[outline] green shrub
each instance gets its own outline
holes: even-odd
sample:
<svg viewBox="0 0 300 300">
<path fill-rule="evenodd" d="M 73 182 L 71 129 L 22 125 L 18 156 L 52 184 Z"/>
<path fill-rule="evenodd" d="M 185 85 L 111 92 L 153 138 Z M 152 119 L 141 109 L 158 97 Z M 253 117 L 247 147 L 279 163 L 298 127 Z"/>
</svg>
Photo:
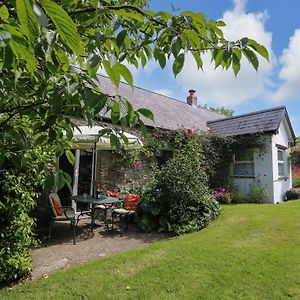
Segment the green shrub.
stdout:
<svg viewBox="0 0 300 300">
<path fill-rule="evenodd" d="M 207 179 L 204 169 L 200 162 L 204 158 L 199 145 L 193 141 L 190 141 L 179 150 L 175 151 L 173 158 L 169 159 L 157 174 L 154 184 L 152 182 L 142 195 L 139 211 L 139 224 L 142 229 L 150 230 L 154 228 L 170 232 L 174 234 L 180 234 L 199 230 L 207 225 L 210 221 L 218 216 L 220 212 L 220 207 L 211 194 L 208 188 Z"/>
<path fill-rule="evenodd" d="M 299 174 L 298 176 L 294 174 L 293 173 L 292 180 L 292 184 L 293 188 L 298 187 L 300 187 L 300 178 Z"/>
<path fill-rule="evenodd" d="M 231 198 L 231 203 L 234 204 L 238 204 L 247 202 L 247 201 L 244 195 L 236 188 L 235 188 L 230 192 Z"/>
<path fill-rule="evenodd" d="M 250 203 L 261 203 L 266 202 L 267 199 L 268 201 L 268 192 L 266 187 L 262 185 L 258 182 L 256 182 L 252 184 L 251 183 L 249 191 L 247 195 L 247 202 Z"/>
<path fill-rule="evenodd" d="M 35 242 L 33 230 L 35 222 L 30 215 L 40 194 L 42 184 L 45 178 L 45 172 L 41 166 L 41 161 L 46 158 L 49 159 L 50 155 L 46 154 L 40 149 L 29 149 L 26 153 L 27 163 L 17 164 L 18 160 L 16 157 L 18 151 L 6 151 L 1 170 L 0 171 L 0 283 L 13 281 L 26 275 L 31 271 L 31 247 Z"/>
<path fill-rule="evenodd" d="M 218 202 L 221 204 L 231 204 L 232 202 L 231 193 L 227 192 L 225 192 L 223 196 L 219 197 Z"/>
<path fill-rule="evenodd" d="M 12 281 L 29 273 L 31 269 L 31 260 L 29 247 L 34 243 L 32 228 L 33 230 L 34 220 L 27 215 L 32 209 L 35 203 L 32 197 L 30 190 L 31 187 L 25 174 L 16 176 L 7 171 L 0 177 L 1 187 L 0 210 L 0 224 L 1 229 L 0 240 L 0 282 L 7 282 Z"/>
<path fill-rule="evenodd" d="M 292 189 L 288 190 L 285 194 L 286 198 L 286 200 L 296 200 L 300 198 L 300 192 L 296 189 Z"/>
</svg>

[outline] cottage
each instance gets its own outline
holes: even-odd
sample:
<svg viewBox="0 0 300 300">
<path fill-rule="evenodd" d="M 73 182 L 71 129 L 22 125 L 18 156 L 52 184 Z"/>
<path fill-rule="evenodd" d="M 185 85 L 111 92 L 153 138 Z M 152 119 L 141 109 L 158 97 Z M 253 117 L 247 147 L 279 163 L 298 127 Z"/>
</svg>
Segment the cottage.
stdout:
<svg viewBox="0 0 300 300">
<path fill-rule="evenodd" d="M 265 147 L 263 153 L 255 149 L 245 149 L 243 155 L 235 158 L 234 167 L 232 171 L 232 175 L 234 183 L 242 193 L 248 193 L 250 185 L 259 180 L 260 184 L 266 187 L 268 195 L 268 202 L 273 203 L 284 202 L 285 192 L 292 187 L 291 166 L 288 158 L 289 148 L 294 142 L 295 136 L 286 108 L 283 106 L 269 109 L 218 120 L 206 122 L 212 132 L 219 134 L 234 136 L 248 135 L 258 133 L 264 134 L 265 138 Z"/>
<path fill-rule="evenodd" d="M 262 185 L 266 187 L 268 194 L 268 198 L 267 202 L 274 203 L 283 201 L 285 192 L 291 187 L 291 169 L 288 157 L 289 149 L 290 145 L 294 143 L 295 135 L 285 107 L 279 107 L 250 113 L 232 117 L 228 117 L 197 106 L 197 97 L 194 90 L 190 90 L 186 102 L 181 101 L 150 91 L 137 87 L 132 88 L 128 85 L 121 82 L 118 91 L 106 76 L 99 76 L 99 86 L 103 92 L 112 96 L 119 95 L 129 100 L 135 109 L 146 107 L 154 113 L 154 121 L 144 119 L 145 124 L 150 128 L 155 127 L 170 130 L 192 128 L 199 131 L 208 132 L 229 136 L 251 135 L 257 133 L 265 134 L 265 148 L 263 153 L 255 149 L 245 149 L 244 153 L 235 158 L 235 161 L 231 176 L 235 184 L 242 193 L 247 193 L 251 184 L 258 180 Z M 102 151 L 98 156 L 98 161 L 96 175 L 96 181 L 107 184 L 111 179 L 118 180 L 118 175 L 115 168 L 110 168 L 114 159 L 110 151 Z M 101 126 L 111 121 L 104 116 Z"/>
</svg>

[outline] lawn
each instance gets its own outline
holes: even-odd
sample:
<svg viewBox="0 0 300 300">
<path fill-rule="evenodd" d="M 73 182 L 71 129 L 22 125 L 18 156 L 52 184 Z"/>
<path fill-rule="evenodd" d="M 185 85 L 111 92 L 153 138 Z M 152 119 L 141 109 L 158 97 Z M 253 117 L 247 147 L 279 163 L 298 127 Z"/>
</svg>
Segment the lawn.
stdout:
<svg viewBox="0 0 300 300">
<path fill-rule="evenodd" d="M 277 205 L 246 205 L 224 206 L 222 215 L 207 228 L 199 232 L 155 243 L 147 247 L 141 248 L 77 267 L 73 267 L 61 272 L 54 273 L 48 277 L 20 285 L 10 290 L 4 288 L 0 293 L 0 299 L 300 299 L 300 201 L 292 201 Z"/>
</svg>

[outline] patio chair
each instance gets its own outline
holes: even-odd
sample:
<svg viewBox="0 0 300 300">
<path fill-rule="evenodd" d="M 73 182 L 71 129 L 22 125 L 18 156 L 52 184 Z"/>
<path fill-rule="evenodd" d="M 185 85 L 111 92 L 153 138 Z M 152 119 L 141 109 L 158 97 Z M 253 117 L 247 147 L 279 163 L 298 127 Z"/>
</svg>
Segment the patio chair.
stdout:
<svg viewBox="0 0 300 300">
<path fill-rule="evenodd" d="M 74 246 L 76 243 L 75 235 L 76 233 L 76 228 L 78 220 L 74 210 L 71 206 L 62 206 L 61 203 L 59 196 L 55 193 L 50 193 L 48 199 L 48 203 L 50 211 L 51 219 L 50 223 L 49 224 L 49 232 L 47 244 L 48 247 L 48 243 L 51 237 L 52 225 L 56 222 L 60 222 L 64 221 L 66 222 L 70 222 L 72 232 L 73 236 L 73 240 Z"/>
<path fill-rule="evenodd" d="M 107 212 L 110 211 L 115 208 L 116 203 L 106 203 L 104 204 L 100 204 L 95 206 L 95 208 L 96 214 L 95 219 L 101 220 L 101 218 L 104 222 L 106 230 L 108 231 L 109 227 L 108 228 Z M 120 192 L 116 192 L 109 190 L 106 191 L 106 196 L 113 198 L 121 199 L 120 198 Z M 101 213 L 102 212 L 104 213 Z"/>
<path fill-rule="evenodd" d="M 138 204 L 140 201 L 140 195 L 139 195 L 128 193 L 124 201 L 123 206 L 122 208 L 117 208 L 112 210 L 112 223 L 114 219 L 114 217 L 118 216 L 119 217 L 120 227 L 120 236 L 122 237 L 123 236 L 124 228 L 124 224 L 126 227 L 126 231 L 128 228 L 128 221 L 129 217 L 135 215 L 137 210 Z M 112 224 L 112 229 L 113 227 L 113 223 Z"/>
</svg>

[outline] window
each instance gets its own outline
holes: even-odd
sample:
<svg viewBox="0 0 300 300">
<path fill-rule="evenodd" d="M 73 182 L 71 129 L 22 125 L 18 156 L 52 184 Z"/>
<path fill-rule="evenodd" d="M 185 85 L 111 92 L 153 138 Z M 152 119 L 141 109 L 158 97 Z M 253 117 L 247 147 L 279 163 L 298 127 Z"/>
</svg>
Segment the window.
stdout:
<svg viewBox="0 0 300 300">
<path fill-rule="evenodd" d="M 253 177 L 255 176 L 254 165 L 254 151 L 253 149 L 249 149 L 240 154 L 235 157 L 235 160 L 233 170 L 233 176 L 240 177 Z"/>
<path fill-rule="evenodd" d="M 280 177 L 284 177 L 285 175 L 285 150 L 283 149 L 278 149 L 277 151 L 278 167 L 278 176 Z"/>
</svg>

